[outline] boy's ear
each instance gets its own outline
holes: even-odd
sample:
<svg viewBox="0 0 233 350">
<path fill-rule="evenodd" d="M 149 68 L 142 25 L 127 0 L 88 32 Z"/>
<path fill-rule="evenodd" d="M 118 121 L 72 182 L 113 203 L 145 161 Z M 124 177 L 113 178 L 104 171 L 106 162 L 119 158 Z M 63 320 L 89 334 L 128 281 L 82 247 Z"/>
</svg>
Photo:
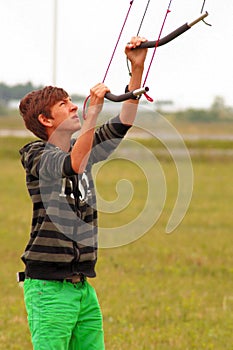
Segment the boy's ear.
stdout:
<svg viewBox="0 0 233 350">
<path fill-rule="evenodd" d="M 47 127 L 52 127 L 53 123 L 52 124 L 52 119 L 48 118 L 44 115 L 43 114 L 39 114 L 38 119 L 41 124 Z"/>
</svg>

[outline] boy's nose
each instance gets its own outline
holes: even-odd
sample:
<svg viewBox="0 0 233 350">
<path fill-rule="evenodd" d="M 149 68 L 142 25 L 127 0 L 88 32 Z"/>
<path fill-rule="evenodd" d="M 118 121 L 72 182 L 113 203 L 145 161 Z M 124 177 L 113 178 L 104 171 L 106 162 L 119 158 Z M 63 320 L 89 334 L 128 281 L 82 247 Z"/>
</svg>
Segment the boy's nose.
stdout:
<svg viewBox="0 0 233 350">
<path fill-rule="evenodd" d="M 71 108 L 73 111 L 74 111 L 78 110 L 78 106 L 77 105 L 72 103 Z"/>
</svg>

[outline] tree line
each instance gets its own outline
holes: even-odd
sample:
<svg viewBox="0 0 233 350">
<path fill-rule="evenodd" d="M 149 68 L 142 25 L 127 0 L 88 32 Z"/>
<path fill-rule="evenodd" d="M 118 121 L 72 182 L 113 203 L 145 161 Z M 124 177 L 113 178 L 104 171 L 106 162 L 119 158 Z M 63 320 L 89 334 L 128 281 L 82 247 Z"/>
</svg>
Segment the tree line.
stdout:
<svg viewBox="0 0 233 350">
<path fill-rule="evenodd" d="M 25 95 L 31 91 L 36 90 L 43 88 L 43 86 L 39 85 L 37 85 L 39 86 L 33 85 L 30 81 L 24 84 L 18 84 L 11 86 L 8 85 L 2 82 L 0 84 L 0 116 L 7 115 L 10 113 L 9 109 L 10 109 L 9 105 L 11 101 L 20 101 Z M 82 99 L 84 99 L 84 97 L 77 94 L 73 94 L 72 96 L 71 94 L 72 99 L 76 101 Z"/>
<path fill-rule="evenodd" d="M 195 122 L 209 122 L 213 121 L 220 122 L 232 122 L 233 120 L 233 108 L 226 105 L 225 102 L 224 98 L 220 96 L 216 96 L 213 101 L 210 107 L 205 109 L 203 108 L 190 108 L 183 110 L 169 113 L 169 116 L 170 115 L 176 119 L 180 120 Z"/>
<path fill-rule="evenodd" d="M 10 101 L 15 100 L 19 100 L 23 98 L 26 94 L 33 90 L 37 90 L 42 88 L 44 87 L 40 85 L 38 86 L 34 85 L 30 82 L 28 82 L 24 84 L 17 84 L 13 86 L 10 86 L 4 83 L 0 83 L 0 105 L 3 106 L 7 107 L 8 106 Z M 83 98 L 82 96 L 78 95 L 72 95 L 73 100 L 74 99 L 78 99 Z"/>
<path fill-rule="evenodd" d="M 7 107 L 10 101 L 13 100 L 19 100 L 30 91 L 35 90 L 41 88 L 41 86 L 35 86 L 30 82 L 28 82 L 24 84 L 17 84 L 13 86 L 8 86 L 8 85 L 4 83 L 0 83 L 0 105 L 3 106 Z"/>
</svg>

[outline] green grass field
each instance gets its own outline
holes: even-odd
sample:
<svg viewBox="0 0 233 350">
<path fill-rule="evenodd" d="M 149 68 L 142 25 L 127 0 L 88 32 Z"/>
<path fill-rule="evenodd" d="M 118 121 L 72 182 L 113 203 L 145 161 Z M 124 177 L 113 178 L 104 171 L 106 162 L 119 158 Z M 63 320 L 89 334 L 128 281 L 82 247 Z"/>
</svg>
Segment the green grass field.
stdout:
<svg viewBox="0 0 233 350">
<path fill-rule="evenodd" d="M 206 156 L 193 159 L 193 166 L 195 179 L 191 205 L 181 224 L 172 234 L 165 234 L 165 228 L 176 198 L 177 173 L 173 163 L 170 159 L 160 159 L 166 178 L 168 191 L 165 206 L 161 216 L 154 226 L 144 236 L 133 243 L 118 248 L 100 249 L 97 270 L 97 278 L 91 282 L 96 288 L 103 311 L 106 343 L 106 350 L 205 350 L 231 350 L 233 346 L 233 278 L 232 211 L 233 188 L 232 183 L 233 163 L 231 157 L 215 158 Z M 23 301 L 23 290 L 16 282 L 15 273 L 23 268 L 20 258 L 28 238 L 31 215 L 31 206 L 24 182 L 24 173 L 16 150 L 28 140 L 13 138 L 0 138 L 0 153 L 1 165 L 0 180 L 1 186 L 0 209 L 1 268 L 0 311 L 0 350 L 32 350 Z M 144 176 L 133 164 L 120 160 L 115 160 L 102 168 L 97 178 L 98 189 L 106 200 L 114 200 L 116 196 L 115 188 L 116 182 L 122 176 L 130 179 L 134 185 L 135 193 L 131 205 L 117 215 L 111 214 L 100 214 L 100 226 L 113 226 L 132 218 L 141 210 L 145 192 Z"/>
</svg>

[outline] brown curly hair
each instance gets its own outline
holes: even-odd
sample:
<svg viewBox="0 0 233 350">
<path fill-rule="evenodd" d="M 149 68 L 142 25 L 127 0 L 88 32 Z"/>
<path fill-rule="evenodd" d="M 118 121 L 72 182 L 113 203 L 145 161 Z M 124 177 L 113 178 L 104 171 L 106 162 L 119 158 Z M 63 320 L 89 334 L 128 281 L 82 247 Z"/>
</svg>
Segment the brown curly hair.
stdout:
<svg viewBox="0 0 233 350">
<path fill-rule="evenodd" d="M 41 124 L 37 117 L 42 114 L 48 118 L 51 118 L 51 107 L 58 102 L 69 96 L 67 92 L 61 88 L 54 87 L 50 86 L 47 86 L 42 89 L 33 91 L 29 93 L 20 101 L 19 108 L 20 113 L 24 120 L 25 125 L 27 129 L 28 129 L 35 135 L 41 139 L 47 141 L 48 139 L 47 131 L 45 126 Z"/>
</svg>

